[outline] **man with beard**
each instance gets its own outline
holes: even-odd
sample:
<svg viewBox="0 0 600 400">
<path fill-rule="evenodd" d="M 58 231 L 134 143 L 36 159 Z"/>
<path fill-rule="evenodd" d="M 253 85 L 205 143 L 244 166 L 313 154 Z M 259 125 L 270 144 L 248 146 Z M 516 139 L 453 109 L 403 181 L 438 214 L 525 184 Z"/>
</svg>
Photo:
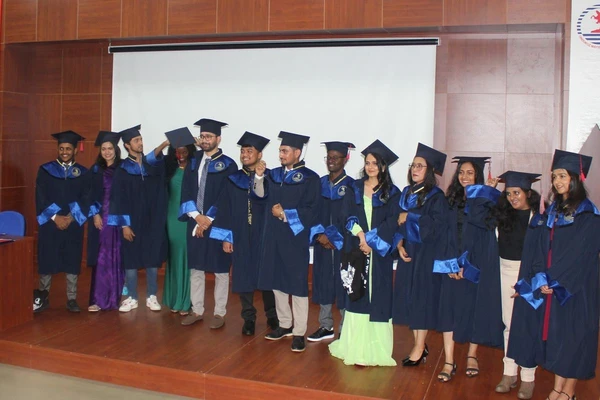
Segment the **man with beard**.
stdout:
<svg viewBox="0 0 600 400">
<path fill-rule="evenodd" d="M 85 202 L 86 188 L 84 175 L 87 169 L 74 161 L 78 142 L 84 138 L 72 131 L 51 134 L 58 142 L 58 156 L 56 160 L 44 164 L 39 168 L 36 181 L 36 210 L 39 227 L 38 240 L 38 256 L 39 290 L 34 291 L 33 312 L 41 312 L 49 306 L 48 297 L 53 274 L 65 272 L 67 285 L 67 309 L 72 312 L 81 312 L 76 300 L 78 275 L 80 271 L 83 243 L 83 225 L 88 217 Z"/>
<path fill-rule="evenodd" d="M 305 348 L 304 336 L 307 328 L 308 306 L 309 233 L 312 226 L 316 225 L 320 192 L 320 182 L 317 174 L 306 167 L 304 161 L 300 161 L 303 145 L 308 142 L 309 137 L 283 131 L 278 135 L 282 140 L 279 149 L 279 158 L 282 166 L 269 171 L 266 184 L 268 193 L 267 212 L 265 231 L 269 233 L 264 242 L 264 256 L 259 277 L 259 289 L 274 290 L 277 315 L 280 323 L 279 327 L 264 337 L 269 340 L 279 340 L 285 337 L 293 336 L 291 349 L 295 352 L 303 352 Z M 292 295 L 293 315 L 289 303 L 289 295 Z"/>
<path fill-rule="evenodd" d="M 165 233 L 167 198 L 166 188 L 164 182 L 163 149 L 170 145 L 167 140 L 149 154 L 143 156 L 143 140 L 140 132 L 141 124 L 120 132 L 125 147 L 129 154 L 115 170 L 109 208 L 108 225 L 122 227 L 123 240 L 121 242 L 122 265 L 126 272 L 126 282 L 129 296 L 121 304 L 119 312 L 128 312 L 138 307 L 138 299 L 137 286 L 138 270 L 145 269 L 146 273 L 147 293 L 146 306 L 153 311 L 161 311 L 161 306 L 157 300 L 157 271 L 166 257 L 166 240 Z"/>
<path fill-rule="evenodd" d="M 262 152 L 265 146 L 269 143 L 268 139 L 250 132 L 245 132 L 237 144 L 241 146 L 240 153 L 240 158 L 243 168 L 230 175 L 225 186 L 222 199 L 219 203 L 219 210 L 210 234 L 211 238 L 223 241 L 223 250 L 227 253 L 232 253 L 233 283 L 232 291 L 238 293 L 242 306 L 241 316 L 244 320 L 242 334 L 250 336 L 255 334 L 256 309 L 253 304 L 254 292 L 257 288 L 263 237 L 263 233 L 266 203 L 264 196 L 263 180 L 266 169 L 266 164 L 262 159 Z M 262 291 L 262 296 L 267 323 L 271 329 L 276 329 L 278 325 L 273 291 Z"/>
<path fill-rule="evenodd" d="M 348 150 L 355 147 L 352 143 L 334 141 L 325 143 L 327 152 L 325 159 L 329 174 L 321 177 L 321 199 L 318 225 L 314 226 L 311 230 L 311 243 L 315 238 L 313 258 L 313 272 L 312 301 L 320 305 L 319 320 L 320 328 L 308 337 L 309 341 L 316 342 L 334 337 L 332 306 L 335 300 L 343 320 L 345 291 L 342 285 L 340 273 L 341 253 L 340 251 L 343 245 L 345 226 L 345 221 L 341 214 L 342 208 L 342 200 L 354 179 L 346 175 L 344 168 L 348 160 Z"/>
<path fill-rule="evenodd" d="M 190 270 L 190 292 L 192 307 L 192 312 L 181 321 L 181 325 L 191 325 L 203 319 L 205 290 L 205 272 L 213 272 L 215 276 L 215 287 L 214 291 L 215 305 L 214 314 L 209 326 L 212 330 L 224 326 L 229 287 L 229 270 L 231 262 L 231 256 L 223 251 L 222 244 L 214 240 L 209 240 L 212 222 L 216 215 L 218 208 L 217 201 L 229 175 L 237 170 L 237 165 L 234 160 L 226 156 L 219 147 L 221 140 L 221 129 L 226 123 L 210 119 L 201 119 L 194 124 L 201 127 L 201 132 L 197 144 L 201 148 L 190 161 L 184 171 L 181 199 L 180 220 L 188 221 L 187 234 L 188 266 Z"/>
</svg>

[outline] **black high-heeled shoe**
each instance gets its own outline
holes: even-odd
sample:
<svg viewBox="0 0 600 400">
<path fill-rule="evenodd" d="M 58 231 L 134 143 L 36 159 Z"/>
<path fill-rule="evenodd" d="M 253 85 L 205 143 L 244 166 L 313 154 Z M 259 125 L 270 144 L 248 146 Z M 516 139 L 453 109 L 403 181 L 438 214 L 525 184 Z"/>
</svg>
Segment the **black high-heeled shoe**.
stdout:
<svg viewBox="0 0 600 400">
<path fill-rule="evenodd" d="M 422 363 L 420 362 L 426 363 L 427 356 L 429 352 L 427 348 L 423 350 L 423 351 L 420 358 L 417 360 L 412 360 L 409 358 L 402 362 L 402 365 L 406 367 L 415 367 Z"/>
<path fill-rule="evenodd" d="M 427 344 L 425 344 L 425 348 L 423 352 L 425 356 L 426 357 L 427 357 L 429 353 Z M 403 364 L 410 359 L 410 354 L 403 359 L 402 358 L 402 362 Z"/>
</svg>

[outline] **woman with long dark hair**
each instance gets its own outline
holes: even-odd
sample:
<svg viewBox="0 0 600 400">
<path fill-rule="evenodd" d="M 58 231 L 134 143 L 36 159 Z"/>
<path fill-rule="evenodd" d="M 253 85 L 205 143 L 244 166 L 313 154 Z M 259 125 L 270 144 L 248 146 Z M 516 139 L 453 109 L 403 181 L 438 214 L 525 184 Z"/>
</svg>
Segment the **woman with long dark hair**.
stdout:
<svg viewBox="0 0 600 400">
<path fill-rule="evenodd" d="M 175 134 L 168 133 L 170 144 L 165 160 L 166 178 L 168 189 L 167 229 L 168 243 L 168 255 L 164 283 L 162 303 L 174 313 L 178 313 L 183 316 L 188 315 L 191 306 L 190 293 L 190 274 L 187 261 L 186 234 L 187 224 L 178 220 L 180 204 L 181 190 L 184 169 L 195 154 L 196 149 L 193 144 L 185 144 L 193 141 L 193 137 L 186 127 L 182 132 Z"/>
<path fill-rule="evenodd" d="M 442 382 L 448 382 L 456 372 L 456 364 L 454 358 L 454 343 L 469 343 L 466 364 L 466 376 L 475 378 L 479 373 L 477 354 L 478 345 L 482 344 L 494 347 L 501 347 L 503 326 L 501 315 L 500 277 L 497 244 L 493 214 L 500 192 L 494 188 L 497 180 L 491 179 L 484 185 L 484 166 L 490 157 L 457 156 L 453 159 L 458 165 L 447 191 L 447 197 L 450 208 L 450 225 L 453 233 L 450 246 L 453 257 L 440 264 L 436 271 L 442 275 L 442 291 L 440 305 L 440 329 L 443 333 L 445 358 L 445 363 L 437 378 Z"/>
<path fill-rule="evenodd" d="M 395 280 L 393 321 L 395 324 L 408 325 L 413 332 L 415 342 L 408 356 L 403 359 L 403 366 L 409 367 L 416 366 L 425 361 L 429 351 L 425 342 L 428 330 L 438 328 L 441 277 L 433 271 L 434 261 L 446 259 L 449 235 L 449 208 L 443 192 L 437 185 L 436 173 L 442 175 L 445 165 L 446 155 L 419 142 L 415 156 L 408 170 L 408 185 L 404 189 L 396 206 L 399 241 L 397 247 L 401 259 L 398 263 Z"/>
<path fill-rule="evenodd" d="M 540 174 L 512 171 L 508 171 L 498 177 L 506 184 L 496 208 L 497 228 L 501 278 L 502 318 L 505 326 L 504 333 L 504 347 L 505 355 L 503 359 L 504 369 L 502 378 L 494 390 L 499 393 L 507 393 L 517 385 L 518 368 L 521 367 L 521 385 L 517 394 L 519 399 L 529 399 L 533 397 L 535 374 L 536 366 L 518 365 L 513 358 L 506 356 L 513 317 L 515 314 L 520 315 L 520 310 L 513 314 L 513 309 L 518 310 L 520 306 L 515 302 L 513 285 L 518 281 L 523 249 L 526 242 L 530 247 L 532 238 L 526 241 L 526 237 L 530 220 L 539 213 L 540 199 L 540 194 L 531 188 L 532 183 L 537 180 Z M 519 330 L 517 321 L 517 332 Z M 517 316 L 515 320 L 521 318 Z"/>
<path fill-rule="evenodd" d="M 535 342 L 527 347 L 534 349 L 537 364 L 555 374 L 554 387 L 548 396 L 550 400 L 569 400 L 575 398 L 575 387 L 578 380 L 594 378 L 598 349 L 599 294 L 600 213 L 596 207 L 587 197 L 584 181 L 593 158 L 556 149 L 552 164 L 552 203 L 543 217 L 533 219 L 532 224 L 539 226 L 541 245 L 532 249 L 524 248 L 524 259 L 527 252 L 533 251 L 530 262 L 522 264 L 524 275 L 515 287 L 516 292 L 534 308 L 540 309 L 541 318 L 537 319 Z M 510 336 L 507 356 L 515 359 L 518 363 L 521 356 L 517 350 L 524 345 L 517 338 L 512 345 L 513 335 Z"/>
<path fill-rule="evenodd" d="M 379 366 L 395 366 L 396 362 L 392 357 L 393 346 L 392 299 L 393 258 L 389 255 L 396 226 L 396 216 L 390 212 L 390 206 L 398 202 L 399 190 L 393 183 L 389 173 L 389 166 L 399 158 L 377 139 L 361 153 L 366 157 L 361 179 L 353 182 L 351 191 L 344 196 L 342 215 L 348 216 L 346 227 L 352 236 L 345 242 L 345 253 L 359 253 L 348 258 L 361 260 L 349 266 L 342 273 L 342 282 L 349 294 L 346 298 L 344 322 L 340 339 L 330 343 L 329 348 L 332 355 L 343 360 L 346 365 Z M 347 257 L 343 256 L 342 264 Z"/>
<path fill-rule="evenodd" d="M 88 233 L 87 264 L 93 267 L 88 311 L 95 312 L 106 310 L 118 309 L 124 280 L 124 272 L 121 267 L 121 257 L 120 252 L 121 234 L 118 227 L 109 226 L 107 223 L 112 185 L 112 180 L 116 167 L 121 163 L 121 153 L 118 144 L 121 136 L 117 133 L 106 131 L 100 131 L 95 142 L 95 146 L 100 147 L 96 162 L 89 170 L 90 192 L 90 211 L 88 216 L 93 218 L 93 223 L 88 223 Z"/>
</svg>

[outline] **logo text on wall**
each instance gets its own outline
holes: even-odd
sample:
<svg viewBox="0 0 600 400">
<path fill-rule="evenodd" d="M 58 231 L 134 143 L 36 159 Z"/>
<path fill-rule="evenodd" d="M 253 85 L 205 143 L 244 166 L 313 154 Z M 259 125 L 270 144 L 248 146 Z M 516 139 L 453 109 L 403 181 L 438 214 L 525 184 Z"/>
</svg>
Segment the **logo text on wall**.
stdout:
<svg viewBox="0 0 600 400">
<path fill-rule="evenodd" d="M 577 21 L 577 34 L 582 42 L 588 46 L 594 48 L 600 48 L 600 4 L 596 4 L 596 5 L 586 8 L 580 15 Z"/>
</svg>

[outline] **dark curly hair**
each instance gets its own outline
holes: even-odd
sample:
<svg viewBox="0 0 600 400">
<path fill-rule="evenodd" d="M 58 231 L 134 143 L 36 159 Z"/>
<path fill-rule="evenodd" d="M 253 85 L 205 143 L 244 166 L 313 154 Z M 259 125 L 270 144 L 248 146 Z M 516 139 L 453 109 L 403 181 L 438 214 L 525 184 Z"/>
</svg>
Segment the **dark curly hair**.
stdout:
<svg viewBox="0 0 600 400">
<path fill-rule="evenodd" d="M 167 184 L 175 173 L 178 167 L 178 163 L 176 153 L 176 149 L 169 145 L 167 154 L 165 158 L 165 172 L 166 178 Z M 188 151 L 188 162 L 193 158 L 196 151 L 196 147 L 192 144 L 185 146 Z"/>
<path fill-rule="evenodd" d="M 378 184 L 374 189 L 374 191 L 381 190 L 381 194 L 380 199 L 385 203 L 389 199 L 391 190 L 393 185 L 393 182 L 387 165 L 383 159 L 379 154 L 372 152 L 365 155 L 365 159 L 370 154 L 375 158 L 379 171 L 377 176 Z M 361 172 L 361 177 L 364 181 L 368 178 L 364 166 Z"/>
<path fill-rule="evenodd" d="M 115 143 L 109 142 L 114 145 L 113 146 L 115 151 L 115 157 L 114 164 L 112 164 L 116 167 L 120 164 L 122 160 L 121 157 L 121 150 L 119 146 L 114 144 Z M 103 170 L 107 168 L 107 164 L 106 160 L 102 157 L 101 150 L 101 146 L 100 146 L 97 158 L 96 159 L 96 164 Z M 102 143 L 103 144 L 107 142 Z"/>
<path fill-rule="evenodd" d="M 423 183 L 423 190 L 419 191 L 417 199 L 417 203 L 418 207 L 422 206 L 428 193 L 437 185 L 437 178 L 435 175 L 434 169 L 432 165 L 428 163 L 426 170 L 425 177 Z M 407 179 L 410 186 L 414 186 L 416 184 L 412 178 L 411 167 L 409 167 L 407 175 Z"/>
<path fill-rule="evenodd" d="M 588 194 L 584 184 L 581 180 L 579 175 L 570 171 L 567 171 L 570 177 L 569 189 L 567 199 L 563 199 L 563 196 L 559 195 L 554 186 L 552 184 L 551 195 L 551 201 L 555 201 L 557 205 L 557 211 L 567 214 L 571 214 L 575 212 L 580 203 L 588 197 Z"/>
<path fill-rule="evenodd" d="M 518 219 L 517 215 L 517 211 L 510 203 L 507 198 L 506 188 L 502 193 L 498 201 L 497 207 L 494 210 L 494 215 L 497 221 L 498 227 L 501 230 L 507 233 L 512 231 Z M 532 189 L 528 189 L 520 188 L 522 192 L 526 195 L 527 203 L 532 211 L 537 214 L 540 209 L 541 197 L 539 193 Z"/>
<path fill-rule="evenodd" d="M 447 199 L 450 206 L 464 207 L 466 202 L 465 195 L 465 191 L 459 180 L 459 174 L 461 166 L 466 163 L 470 163 L 473 167 L 475 172 L 475 184 L 479 185 L 484 184 L 484 174 L 482 168 L 478 164 L 468 161 L 464 161 L 458 163 L 450 184 L 447 189 L 446 194 Z"/>
</svg>

